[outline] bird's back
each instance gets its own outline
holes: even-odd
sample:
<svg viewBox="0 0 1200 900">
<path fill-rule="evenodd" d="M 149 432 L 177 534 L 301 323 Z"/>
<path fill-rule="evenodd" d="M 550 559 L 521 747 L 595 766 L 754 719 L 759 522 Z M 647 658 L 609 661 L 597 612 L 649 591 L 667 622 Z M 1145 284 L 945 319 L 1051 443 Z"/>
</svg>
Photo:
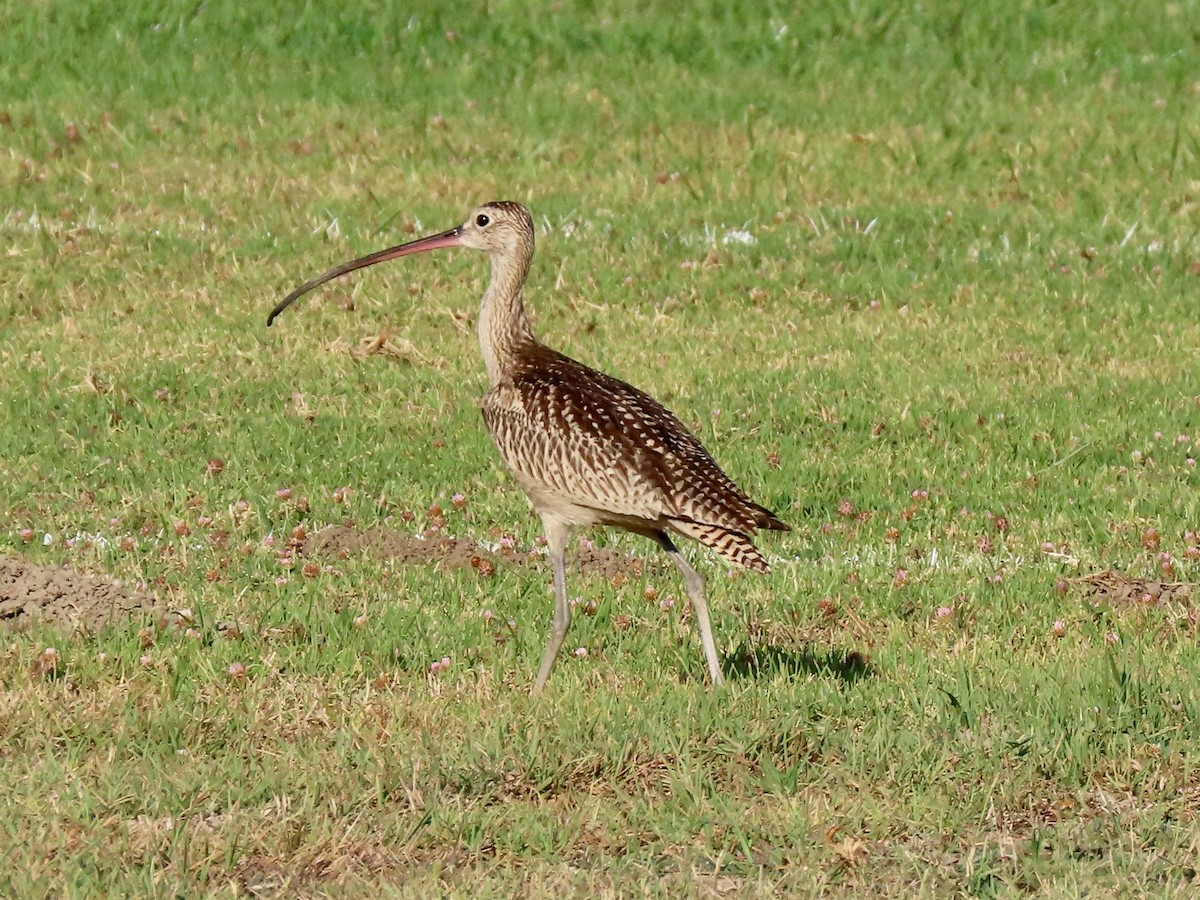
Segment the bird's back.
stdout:
<svg viewBox="0 0 1200 900">
<path fill-rule="evenodd" d="M 516 363 L 482 400 L 484 421 L 507 465 L 540 512 L 554 507 L 571 524 L 604 523 L 652 534 L 670 529 L 697 539 L 733 563 L 765 571 L 766 563 L 749 538 L 757 528 L 788 530 L 788 526 L 738 488 L 676 416 L 644 392 L 537 343 L 523 349 Z"/>
</svg>

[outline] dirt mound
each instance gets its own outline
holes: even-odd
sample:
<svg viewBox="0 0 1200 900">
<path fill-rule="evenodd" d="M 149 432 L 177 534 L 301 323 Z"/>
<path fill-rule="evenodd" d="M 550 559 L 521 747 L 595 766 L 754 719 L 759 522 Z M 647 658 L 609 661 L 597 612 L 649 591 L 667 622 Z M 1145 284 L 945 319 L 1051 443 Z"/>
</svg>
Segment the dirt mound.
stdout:
<svg viewBox="0 0 1200 900">
<path fill-rule="evenodd" d="M 132 618 L 144 619 L 152 615 L 155 605 L 154 598 L 146 593 L 126 588 L 116 581 L 88 576 L 64 567 L 41 566 L 18 558 L 0 557 L 0 628 L 19 630 L 37 623 L 46 623 L 67 632 L 94 633 L 107 624 Z"/>
<path fill-rule="evenodd" d="M 1173 583 L 1132 578 L 1116 572 L 1106 571 L 1076 579 L 1090 599 L 1107 602 L 1114 605 L 1151 605 L 1163 603 L 1173 603 L 1189 607 L 1195 598 L 1200 595 L 1200 585 L 1188 583 Z"/>
<path fill-rule="evenodd" d="M 438 537 L 422 538 L 379 526 L 362 531 L 346 526 L 330 526 L 307 537 L 299 552 L 303 555 L 346 558 L 365 554 L 382 559 L 391 559 L 407 564 L 437 565 L 444 569 L 473 568 L 488 575 L 499 566 L 508 565 L 549 569 L 548 557 L 536 551 L 526 552 L 508 548 L 494 553 L 468 538 Z M 568 549 L 567 560 L 571 572 L 601 577 L 611 581 L 618 581 L 656 571 L 656 565 L 638 557 L 605 548 L 577 547 Z"/>
</svg>

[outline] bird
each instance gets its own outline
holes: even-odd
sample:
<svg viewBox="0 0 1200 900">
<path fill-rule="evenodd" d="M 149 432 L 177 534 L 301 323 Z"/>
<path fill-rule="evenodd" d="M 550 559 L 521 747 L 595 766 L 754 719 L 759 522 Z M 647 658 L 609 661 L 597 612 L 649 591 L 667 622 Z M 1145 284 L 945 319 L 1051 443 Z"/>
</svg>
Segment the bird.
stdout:
<svg viewBox="0 0 1200 900">
<path fill-rule="evenodd" d="M 646 393 L 546 346 L 533 333 L 523 305 L 523 289 L 535 250 L 535 227 L 528 209 L 513 201 L 492 201 L 476 207 L 462 225 L 346 262 L 300 285 L 276 305 L 267 319 L 268 328 L 292 302 L 322 284 L 353 271 L 408 255 L 442 248 L 465 247 L 484 252 L 492 267 L 477 319 L 478 340 L 490 386 L 479 402 L 484 424 L 504 463 L 542 521 L 552 572 L 554 610 L 550 633 L 531 692 L 536 695 L 544 688 L 571 622 L 571 607 L 567 599 L 565 553 L 572 530 L 587 526 L 610 526 L 653 539 L 679 569 L 694 615 L 711 686 L 717 689 L 724 681 L 712 631 L 704 578 L 677 549 L 675 537 L 693 538 L 731 564 L 766 574 L 770 566 L 752 540 L 757 530 L 789 531 L 791 527 L 740 489 L 676 415 Z"/>
</svg>

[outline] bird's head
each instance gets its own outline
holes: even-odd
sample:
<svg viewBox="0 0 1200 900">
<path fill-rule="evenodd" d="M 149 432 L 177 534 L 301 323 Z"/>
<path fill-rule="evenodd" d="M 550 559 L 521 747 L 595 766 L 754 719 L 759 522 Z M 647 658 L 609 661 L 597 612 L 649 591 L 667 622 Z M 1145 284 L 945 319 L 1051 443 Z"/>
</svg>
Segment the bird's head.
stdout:
<svg viewBox="0 0 1200 900">
<path fill-rule="evenodd" d="M 473 210 L 468 218 L 458 229 L 461 245 L 482 251 L 491 255 L 508 255 L 523 250 L 531 251 L 534 240 L 534 228 L 531 215 L 522 205 L 509 201 L 493 201 L 482 205 Z"/>
</svg>

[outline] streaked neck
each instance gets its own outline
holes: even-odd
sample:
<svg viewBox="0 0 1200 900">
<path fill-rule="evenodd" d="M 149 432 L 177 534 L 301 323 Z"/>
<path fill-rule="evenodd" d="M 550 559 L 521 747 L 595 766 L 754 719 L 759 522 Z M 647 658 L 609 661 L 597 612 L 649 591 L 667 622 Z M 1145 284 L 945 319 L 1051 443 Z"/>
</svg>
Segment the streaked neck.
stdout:
<svg viewBox="0 0 1200 900">
<path fill-rule="evenodd" d="M 497 385 L 506 372 L 510 370 L 520 349 L 535 342 L 524 309 L 522 299 L 522 287 L 529 269 L 531 254 L 517 254 L 512 256 L 496 255 L 491 257 L 492 269 L 490 282 L 482 300 L 478 322 L 478 335 L 482 354 L 491 386 Z"/>
</svg>

